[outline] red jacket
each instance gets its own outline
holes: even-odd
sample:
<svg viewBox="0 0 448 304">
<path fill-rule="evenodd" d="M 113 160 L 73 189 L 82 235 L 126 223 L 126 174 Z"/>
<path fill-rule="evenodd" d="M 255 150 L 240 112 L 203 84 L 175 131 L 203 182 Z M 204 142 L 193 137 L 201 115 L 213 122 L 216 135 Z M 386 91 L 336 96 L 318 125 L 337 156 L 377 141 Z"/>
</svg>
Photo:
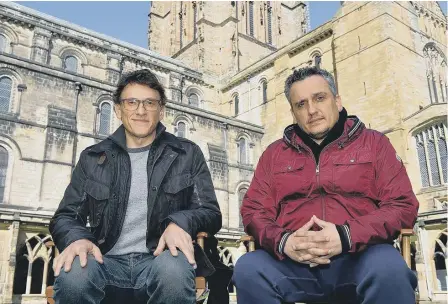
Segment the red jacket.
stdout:
<svg viewBox="0 0 448 304">
<path fill-rule="evenodd" d="M 347 119 L 342 136 L 323 148 L 317 165 L 311 149 L 295 134 L 293 126 L 286 128 L 283 138 L 271 144 L 262 155 L 258 163 L 253 180 L 243 201 L 241 212 L 246 232 L 254 237 L 263 248 L 280 259 L 285 257 L 278 252 L 278 246 L 284 232 L 298 230 L 314 215 L 326 221 L 341 225 L 346 223 L 350 229 L 352 245 L 350 252 L 359 251 L 371 244 L 390 242 L 399 235 L 401 228 L 412 228 L 418 213 L 418 202 L 412 188 L 403 163 L 386 136 L 376 131 L 366 128 L 358 118 L 352 116 Z"/>
</svg>

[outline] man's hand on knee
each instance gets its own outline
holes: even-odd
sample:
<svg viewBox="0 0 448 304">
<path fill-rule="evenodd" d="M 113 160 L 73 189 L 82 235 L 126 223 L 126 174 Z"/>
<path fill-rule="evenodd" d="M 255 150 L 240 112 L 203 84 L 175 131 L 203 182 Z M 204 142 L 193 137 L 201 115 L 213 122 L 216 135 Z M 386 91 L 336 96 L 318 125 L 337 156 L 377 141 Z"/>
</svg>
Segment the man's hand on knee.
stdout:
<svg viewBox="0 0 448 304">
<path fill-rule="evenodd" d="M 194 257 L 194 249 L 192 239 L 190 235 L 181 228 L 174 223 L 170 223 L 160 238 L 158 245 L 154 253 L 155 257 L 156 256 L 160 255 L 167 246 L 173 256 L 177 256 L 178 254 L 177 249 L 181 250 L 184 254 L 191 265 L 196 269 L 196 263 Z"/>
<path fill-rule="evenodd" d="M 58 276 L 62 267 L 64 267 L 65 272 L 69 272 L 71 268 L 73 261 L 77 255 L 79 256 L 81 268 L 87 266 L 87 255 L 92 254 L 98 263 L 103 263 L 102 255 L 100 249 L 94 244 L 90 241 L 85 239 L 81 239 L 76 241 L 71 244 L 57 257 L 55 259 L 53 263 L 53 267 L 54 275 Z"/>
</svg>

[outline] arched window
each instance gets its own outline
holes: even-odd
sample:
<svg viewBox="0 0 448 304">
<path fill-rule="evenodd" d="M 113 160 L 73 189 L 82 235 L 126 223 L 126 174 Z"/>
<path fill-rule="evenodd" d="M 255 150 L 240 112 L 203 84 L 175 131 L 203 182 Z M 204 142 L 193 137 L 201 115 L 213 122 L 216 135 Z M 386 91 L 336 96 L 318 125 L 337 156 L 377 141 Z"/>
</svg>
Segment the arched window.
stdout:
<svg viewBox="0 0 448 304">
<path fill-rule="evenodd" d="M 442 174 L 444 178 L 444 183 L 448 182 L 448 166 L 447 157 L 448 151 L 447 142 L 445 137 L 444 128 L 443 124 L 438 124 L 440 125 L 436 126 L 436 131 L 439 135 L 438 140 L 437 138 L 438 145 L 438 149 L 440 157 L 440 162 L 442 170 Z"/>
<path fill-rule="evenodd" d="M 66 56 L 64 60 L 64 69 L 67 71 L 77 73 L 78 69 L 78 60 L 76 57 L 72 56 Z"/>
<path fill-rule="evenodd" d="M 440 291 L 448 291 L 447 284 L 447 273 L 446 262 L 448 258 L 447 245 L 447 232 L 448 231 L 444 230 L 436 241 L 434 253 L 434 264 L 436 273 L 437 283 L 437 289 Z"/>
<path fill-rule="evenodd" d="M 263 103 L 267 103 L 267 81 L 265 80 L 263 80 L 261 84 L 262 86 L 262 99 Z"/>
<path fill-rule="evenodd" d="M 240 217 L 239 226 L 240 228 L 244 227 L 243 224 L 242 218 L 240 210 L 241 210 L 242 203 L 245 195 L 246 194 L 248 189 L 244 187 L 245 188 L 240 188 L 238 192 L 239 211 L 239 219 Z"/>
<path fill-rule="evenodd" d="M 12 92 L 12 85 L 13 83 L 11 78 L 4 76 L 0 76 L 0 112 L 5 113 L 9 112 L 10 111 Z"/>
<path fill-rule="evenodd" d="M 100 105 L 99 114 L 99 121 L 98 134 L 101 135 L 109 135 L 111 131 L 112 105 L 108 102 L 104 102 Z"/>
<path fill-rule="evenodd" d="M 189 106 L 190 105 L 195 107 L 199 107 L 199 96 L 195 93 L 191 93 L 188 97 Z"/>
<path fill-rule="evenodd" d="M 52 285 L 54 281 L 54 274 L 51 266 L 55 256 L 55 247 L 50 235 L 46 236 L 42 234 L 38 234 L 25 241 L 23 245 L 18 248 L 16 258 L 18 262 L 15 268 L 13 294 L 44 294 L 47 284 Z M 30 268 L 27 265 L 32 264 Z"/>
<path fill-rule="evenodd" d="M 435 125 L 430 126 L 414 135 L 416 142 L 417 153 L 420 170 L 422 185 L 422 187 L 436 186 L 448 182 L 447 161 L 447 150 L 446 127 L 446 121 Z"/>
<path fill-rule="evenodd" d="M 0 35 L 0 52 L 5 52 L 7 47 L 7 40 L 6 36 L 5 36 L 1 34 Z"/>
<path fill-rule="evenodd" d="M 30 294 L 41 294 L 42 290 L 43 277 L 44 265 L 44 261 L 40 258 L 38 258 L 32 263 L 31 284 Z"/>
<path fill-rule="evenodd" d="M 418 159 L 420 170 L 422 185 L 422 187 L 427 187 L 430 185 L 429 180 L 429 176 L 427 163 L 425 150 L 425 146 L 423 138 L 423 134 L 419 134 L 414 138 L 416 138 L 417 144 L 417 151 Z"/>
<path fill-rule="evenodd" d="M 238 142 L 238 147 L 239 155 L 238 153 L 239 158 L 239 160 L 238 158 L 240 164 L 248 164 L 248 160 L 247 145 L 247 140 L 243 137 L 241 137 Z"/>
<path fill-rule="evenodd" d="M 237 93 L 234 97 L 234 107 L 235 115 L 236 117 L 239 113 L 239 96 Z"/>
<path fill-rule="evenodd" d="M 4 200 L 5 190 L 7 179 L 7 174 L 9 162 L 9 158 L 8 151 L 2 146 L 0 146 L 0 203 L 3 203 Z"/>
<path fill-rule="evenodd" d="M 267 15 L 267 28 L 268 34 L 267 36 L 268 44 L 272 45 L 272 9 L 271 2 L 269 1 L 266 3 L 268 4 Z"/>
<path fill-rule="evenodd" d="M 253 1 L 249 1 L 249 35 L 253 37 L 254 35 L 254 3 Z"/>
<path fill-rule="evenodd" d="M 186 90 L 185 91 L 185 95 L 187 98 L 187 103 L 191 106 L 199 108 L 203 108 L 203 95 L 204 93 L 197 87 L 193 85 L 192 86 L 188 86 Z"/>
<path fill-rule="evenodd" d="M 428 155 L 430 168 L 435 168 L 431 170 L 431 173 L 432 181 L 434 185 L 438 185 L 441 183 L 440 178 L 440 173 L 437 167 L 438 167 L 438 158 L 436 150 L 436 145 L 434 136 L 432 128 L 427 130 L 426 129 Z"/>
<path fill-rule="evenodd" d="M 187 132 L 187 126 L 185 122 L 183 121 L 179 121 L 176 126 L 175 130 L 175 134 L 177 137 L 186 138 Z"/>
</svg>

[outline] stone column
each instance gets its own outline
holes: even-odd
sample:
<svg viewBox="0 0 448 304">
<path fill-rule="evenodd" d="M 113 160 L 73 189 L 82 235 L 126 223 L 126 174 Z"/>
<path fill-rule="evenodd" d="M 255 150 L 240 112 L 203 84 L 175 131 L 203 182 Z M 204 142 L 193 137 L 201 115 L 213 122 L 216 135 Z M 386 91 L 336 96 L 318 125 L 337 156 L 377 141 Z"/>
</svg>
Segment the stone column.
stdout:
<svg viewBox="0 0 448 304">
<path fill-rule="evenodd" d="M 169 89 L 171 92 L 171 100 L 175 102 L 182 103 L 183 97 L 183 87 L 184 83 L 182 75 L 178 73 L 172 72 L 171 72 L 169 76 Z"/>
<path fill-rule="evenodd" d="M 36 27 L 34 31 L 34 34 L 32 42 L 31 50 L 31 60 L 44 64 L 47 64 L 50 51 L 50 41 L 52 36 L 51 32 L 47 30 L 42 28 Z"/>
<path fill-rule="evenodd" d="M 122 61 L 121 55 L 113 53 L 108 53 L 107 56 L 107 68 L 106 70 L 107 80 L 114 85 L 116 85 L 117 84 L 120 77 L 121 71 L 121 59 Z"/>
<path fill-rule="evenodd" d="M 425 264 L 424 262 L 422 250 L 426 250 L 423 248 L 421 248 L 420 242 L 419 240 L 416 244 L 415 262 L 418 281 L 418 285 L 419 297 L 420 300 L 428 300 L 428 288 L 426 283 Z"/>
<path fill-rule="evenodd" d="M 18 84 L 17 89 L 19 93 L 18 100 L 18 104 L 15 110 L 16 110 L 16 113 L 20 113 L 20 109 L 21 105 L 23 92 L 27 89 L 27 88 L 26 84 Z"/>
<path fill-rule="evenodd" d="M 33 261 L 29 259 L 32 257 L 28 257 L 28 263 L 29 261 L 28 267 L 27 278 L 26 285 L 26 289 L 25 294 L 30 294 L 31 285 L 32 275 L 32 271 Z"/>
<path fill-rule="evenodd" d="M 3 294 L 3 303 L 12 303 L 13 288 L 14 278 L 16 263 L 16 255 L 17 255 L 16 251 L 17 245 L 20 226 L 19 220 L 14 220 L 11 225 L 9 229 L 11 234 L 11 239 L 9 247 L 10 248 L 9 263 L 7 267 L 6 281 L 5 288 Z"/>
<path fill-rule="evenodd" d="M 41 294 L 44 295 L 46 290 L 47 284 L 48 268 L 49 264 L 49 260 L 46 260 L 44 264 L 43 276 L 42 285 Z"/>
</svg>

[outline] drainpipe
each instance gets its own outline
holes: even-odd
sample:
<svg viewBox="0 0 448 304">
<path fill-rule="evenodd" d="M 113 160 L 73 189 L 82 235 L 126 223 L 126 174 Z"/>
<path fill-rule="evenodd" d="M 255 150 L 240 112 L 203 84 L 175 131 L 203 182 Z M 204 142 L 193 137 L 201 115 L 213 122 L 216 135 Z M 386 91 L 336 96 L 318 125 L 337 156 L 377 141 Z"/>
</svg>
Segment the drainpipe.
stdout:
<svg viewBox="0 0 448 304">
<path fill-rule="evenodd" d="M 76 157 L 78 137 L 77 115 L 78 111 L 79 96 L 82 90 L 82 86 L 80 82 L 75 82 L 75 92 L 76 90 L 75 99 L 75 106 L 74 113 L 75 111 L 74 122 L 74 137 L 72 155 L 72 173 L 74 169 L 76 164 Z"/>
<path fill-rule="evenodd" d="M 425 226 L 425 225 L 423 221 L 419 221 L 418 224 L 418 236 L 420 240 L 420 247 L 422 252 L 425 269 L 425 274 L 429 300 L 432 301 L 432 289 L 430 277 L 431 275 L 429 271 L 430 264 L 428 260 L 425 248 L 429 248 L 426 243 L 427 239 L 426 238 L 426 234 L 424 234 L 424 230 L 421 228 Z"/>
<path fill-rule="evenodd" d="M 228 208 L 227 217 L 227 229 L 229 229 L 230 225 L 230 196 L 229 191 L 230 193 L 229 184 L 229 177 L 230 173 L 228 159 L 227 160 L 227 184 L 227 205 L 228 203 L 227 210 Z M 223 123 L 224 129 L 224 149 L 226 152 L 227 155 L 227 146 L 228 148 L 227 141 L 227 137 L 228 125 L 227 123 Z"/>
<path fill-rule="evenodd" d="M 248 109 L 245 109 L 245 113 L 246 112 L 250 111 L 251 107 L 251 102 L 252 104 L 251 97 L 251 83 L 250 78 L 247 78 L 248 88 L 249 86 L 249 92 L 248 96 L 249 100 L 248 105 Z"/>
</svg>

